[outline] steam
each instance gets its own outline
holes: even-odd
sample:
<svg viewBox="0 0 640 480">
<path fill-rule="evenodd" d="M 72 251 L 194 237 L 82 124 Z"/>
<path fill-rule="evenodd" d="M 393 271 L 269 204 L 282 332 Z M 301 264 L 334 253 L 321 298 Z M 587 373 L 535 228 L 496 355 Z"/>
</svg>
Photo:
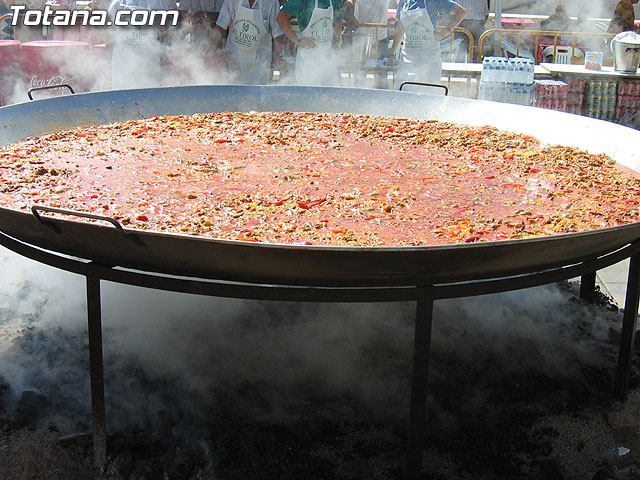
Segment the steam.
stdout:
<svg viewBox="0 0 640 480">
<path fill-rule="evenodd" d="M 60 72 L 73 87 L 80 91 L 93 91 L 105 89 L 207 84 L 224 84 L 235 83 L 224 66 L 224 60 L 221 55 L 208 46 L 203 47 L 196 42 L 192 43 L 184 25 L 180 25 L 178 29 L 171 31 L 167 40 L 161 42 L 154 38 L 148 37 L 135 49 L 135 53 L 123 56 L 112 71 L 109 66 L 111 59 L 99 49 L 95 49 L 93 54 L 85 59 L 63 52 L 50 51 L 51 64 L 60 66 Z M 592 2 L 538 0 L 529 5 L 524 1 L 514 0 L 510 2 L 503 2 L 503 12 L 508 13 L 517 13 L 546 15 L 552 13 L 558 3 L 565 3 L 569 17 L 573 17 L 608 20 L 612 16 L 617 0 L 603 0 Z M 29 80 L 18 82 L 13 96 L 7 102 L 12 103 L 27 101 L 27 90 L 32 87 Z M 292 74 L 281 77 L 280 84 L 291 85 L 297 83 L 293 71 L 293 64 L 288 64 Z M 67 93 L 62 89 L 46 93 L 39 92 L 33 95 L 39 98 Z M 370 83 L 359 77 L 355 79 L 354 86 L 362 86 Z M 315 63 L 314 68 L 320 71 L 327 68 L 323 65 Z M 123 33 L 124 29 L 117 30 L 115 26 L 107 31 Z M 640 17 L 640 4 L 633 6 Z M 100 31 L 91 37 L 97 39 Z"/>
<path fill-rule="evenodd" d="M 567 7 L 567 14 L 572 17 L 576 17 L 584 9 L 587 18 L 593 18 L 610 19 L 619 0 L 598 0 L 590 2 L 571 0 L 536 0 L 533 2 L 528 2 L 524 0 L 503 1 L 503 13 L 518 13 L 527 14 L 548 15 L 553 13 L 557 4 L 562 3 Z M 492 1 L 491 7 L 491 11 L 494 11 L 494 5 Z M 640 13 L 637 7 L 635 12 Z"/>
<path fill-rule="evenodd" d="M 413 337 L 414 305 L 405 303 L 328 305 L 230 300 L 161 292 L 103 282 L 103 321 L 107 404 L 119 406 L 110 416 L 110 427 L 123 427 L 133 419 L 145 418 L 154 423 L 152 404 L 160 405 L 171 392 L 147 391 L 149 383 L 177 382 L 184 391 L 203 395 L 215 392 L 234 397 L 233 408 L 259 416 L 276 417 L 286 421 L 287 411 L 301 394 L 322 397 L 345 396 L 356 399 L 377 415 L 403 422 L 407 411 Z M 595 341 L 605 340 L 610 326 L 618 323 L 620 315 L 570 300 L 573 293 L 552 285 L 524 291 L 466 299 L 437 301 L 435 305 L 432 382 L 447 384 L 451 371 L 447 362 L 482 376 L 487 369 L 498 379 L 526 371 L 580 378 L 582 365 L 590 363 Z M 0 285 L 3 308 L 0 323 L 0 372 L 16 397 L 24 390 L 36 390 L 53 399 L 60 395 L 88 416 L 88 380 L 84 278 L 32 263 L 2 251 L 2 262 L 5 266 Z M 249 384 L 260 393 L 248 397 L 237 392 Z M 604 315 L 609 321 L 591 321 Z M 577 341 L 586 334 L 592 339 Z"/>
</svg>

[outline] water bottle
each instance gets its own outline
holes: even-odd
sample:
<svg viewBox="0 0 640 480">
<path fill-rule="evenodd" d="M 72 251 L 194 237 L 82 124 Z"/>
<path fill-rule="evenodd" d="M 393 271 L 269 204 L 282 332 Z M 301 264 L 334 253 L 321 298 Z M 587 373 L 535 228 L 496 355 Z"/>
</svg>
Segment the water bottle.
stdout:
<svg viewBox="0 0 640 480">
<path fill-rule="evenodd" d="M 518 74 L 518 69 L 519 63 L 517 59 L 516 57 L 516 59 L 512 59 L 510 60 L 509 79 L 510 82 L 516 84 L 514 83 L 519 83 Z"/>
<path fill-rule="evenodd" d="M 501 58 L 497 58 L 496 60 L 497 70 L 496 81 L 499 82 L 503 82 L 504 80 L 504 68 L 503 59 Z"/>
<path fill-rule="evenodd" d="M 527 72 L 528 74 L 527 79 L 525 83 L 528 84 L 532 84 L 534 81 L 534 65 L 533 61 L 529 59 L 527 63 Z"/>
<path fill-rule="evenodd" d="M 524 105 L 524 92 L 522 84 L 518 84 L 516 89 L 514 103 L 521 105 Z"/>
<path fill-rule="evenodd" d="M 498 92 L 497 87 L 498 83 L 494 82 L 492 82 L 489 86 L 488 96 L 487 99 L 491 101 L 497 101 L 498 97 Z"/>
<path fill-rule="evenodd" d="M 498 70 L 498 63 L 496 59 L 492 57 L 490 60 L 490 77 L 489 82 L 493 82 L 497 81 L 499 73 Z"/>
<path fill-rule="evenodd" d="M 508 83 L 508 88 L 507 103 L 516 103 L 516 84 L 512 83 Z"/>
<path fill-rule="evenodd" d="M 491 78 L 491 62 L 490 57 L 485 57 L 483 60 L 481 75 L 481 77 L 480 81 L 483 82 L 487 82 L 491 81 L 490 76 Z"/>
<path fill-rule="evenodd" d="M 517 83 L 522 84 L 526 84 L 527 82 L 527 77 L 528 77 L 526 69 L 526 63 L 520 59 L 519 59 L 517 63 Z"/>
<path fill-rule="evenodd" d="M 479 85 L 477 99 L 480 100 L 485 100 L 486 98 L 486 81 L 482 79 L 482 75 L 481 77 L 480 83 Z M 484 73 L 484 65 L 483 67 L 483 75 Z"/>
</svg>

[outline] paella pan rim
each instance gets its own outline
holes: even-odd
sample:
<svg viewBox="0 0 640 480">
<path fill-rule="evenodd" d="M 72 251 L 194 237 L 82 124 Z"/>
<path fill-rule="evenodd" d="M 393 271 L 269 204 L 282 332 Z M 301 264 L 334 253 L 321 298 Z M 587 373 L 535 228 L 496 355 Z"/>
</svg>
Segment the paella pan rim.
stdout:
<svg viewBox="0 0 640 480">
<path fill-rule="evenodd" d="M 148 248 L 138 248 L 113 227 L 44 215 L 45 220 L 62 227 L 62 234 L 56 233 L 26 211 L 0 207 L 0 231 L 23 242 L 49 250 L 120 266 L 168 273 L 177 272 L 201 276 L 297 284 L 335 285 L 347 284 L 408 285 L 424 281 L 444 282 L 530 272 L 572 264 L 614 251 L 640 238 L 640 222 L 582 232 L 496 241 L 420 246 L 346 246 L 298 245 L 238 241 L 131 228 L 125 230 L 146 242 Z M 297 111 L 363 114 L 455 122 L 473 126 L 492 125 L 501 129 L 534 135 L 547 144 L 570 123 L 580 131 L 560 144 L 579 147 L 590 142 L 586 151 L 608 154 L 627 167 L 640 171 L 640 154 L 634 146 L 633 136 L 640 138 L 639 132 L 607 122 L 536 108 L 416 93 L 342 88 L 220 85 L 98 92 L 43 100 L 0 108 L 0 144 L 12 143 L 29 137 L 71 128 L 154 116 L 233 111 Z"/>
</svg>

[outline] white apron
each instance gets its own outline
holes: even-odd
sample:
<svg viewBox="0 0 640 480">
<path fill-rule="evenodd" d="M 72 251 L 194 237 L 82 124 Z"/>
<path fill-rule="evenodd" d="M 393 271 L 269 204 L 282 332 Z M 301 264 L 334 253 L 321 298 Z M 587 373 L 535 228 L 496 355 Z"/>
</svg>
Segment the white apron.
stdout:
<svg viewBox="0 0 640 480">
<path fill-rule="evenodd" d="M 435 41 L 433 25 L 426 9 L 414 9 L 402 12 L 400 21 L 403 27 L 405 36 L 401 53 L 402 60 L 398 67 L 394 88 L 398 88 L 403 81 L 415 81 L 438 84 L 441 80 L 441 55 L 439 42 Z"/>
<path fill-rule="evenodd" d="M 318 0 L 315 0 L 315 7 L 308 25 L 301 33 L 301 38 L 310 37 L 315 40 L 315 48 L 302 48 L 298 47 L 295 62 L 295 68 L 296 82 L 301 85 L 332 86 L 338 86 L 337 57 L 332 46 L 333 34 L 333 6 L 331 2 L 328 8 L 318 8 Z"/>
<path fill-rule="evenodd" d="M 229 55 L 229 69 L 238 76 L 236 80 L 242 84 L 264 85 L 270 83 L 271 77 L 271 39 L 263 19 L 260 0 L 255 0 L 257 8 L 253 9 L 239 5 L 237 9 L 233 23 L 230 29 L 228 41 L 232 43 L 234 48 Z M 267 58 L 259 58 L 258 52 L 263 53 Z M 269 54 L 264 54 L 267 49 Z"/>
</svg>

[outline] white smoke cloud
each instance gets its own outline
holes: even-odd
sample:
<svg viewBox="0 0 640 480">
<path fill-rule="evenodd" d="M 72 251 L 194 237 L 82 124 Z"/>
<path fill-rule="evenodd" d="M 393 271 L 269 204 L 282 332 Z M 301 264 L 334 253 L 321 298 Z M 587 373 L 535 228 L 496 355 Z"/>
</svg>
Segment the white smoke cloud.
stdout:
<svg viewBox="0 0 640 480">
<path fill-rule="evenodd" d="M 178 379 L 186 391 L 212 392 L 226 387 L 233 391 L 240 384 L 260 385 L 266 395 L 286 398 L 285 393 L 309 387 L 322 394 L 355 396 L 374 411 L 390 414 L 389 407 L 395 405 L 392 416 L 405 417 L 412 358 L 414 307 L 412 303 L 370 304 L 306 304 L 220 299 L 150 290 L 102 282 L 104 347 L 108 402 L 114 402 L 124 420 L 137 417 L 140 408 L 149 408 L 145 402 L 136 405 L 135 396 L 147 397 L 139 376 L 122 376 L 134 367 L 148 381 L 162 382 L 163 378 Z M 535 289 L 474 298 L 436 301 L 435 307 L 432 380 L 436 383 L 446 378 L 450 372 L 440 370 L 442 359 L 452 358 L 459 363 L 490 368 L 495 377 L 506 376 L 520 370 L 579 377 L 581 368 L 593 353 L 593 341 L 606 339 L 609 327 L 619 321 L 619 314 L 570 300 L 572 293 L 552 285 Z M 86 353 L 85 279 L 3 253 L 4 274 L 0 284 L 0 296 L 5 306 L 0 327 L 5 334 L 0 339 L 0 373 L 17 394 L 27 388 L 42 389 L 36 383 L 48 384 L 51 378 L 64 378 L 70 388 L 85 393 L 89 367 L 83 362 L 73 364 Z M 612 314 L 608 321 L 598 323 L 591 319 Z M 36 351 L 24 351 L 28 344 L 37 345 Z M 25 335 L 40 335 L 39 339 L 25 339 Z M 80 394 L 75 403 L 87 402 Z M 66 347 L 71 349 L 68 356 L 61 354 Z M 259 409 L 257 405 L 243 405 L 248 409 Z"/>
<path fill-rule="evenodd" d="M 581 9 L 585 9 L 588 18 L 597 18 L 610 19 L 619 0 L 597 0 L 588 2 L 577 0 L 537 0 L 533 1 L 521 0 L 502 0 L 503 13 L 516 13 L 536 15 L 549 15 L 553 13 L 557 4 L 562 3 L 567 7 L 567 14 L 573 17 L 577 16 Z M 490 5 L 491 11 L 495 11 L 495 3 L 493 0 Z M 640 8 L 635 4 L 636 16 L 640 13 Z"/>
</svg>

